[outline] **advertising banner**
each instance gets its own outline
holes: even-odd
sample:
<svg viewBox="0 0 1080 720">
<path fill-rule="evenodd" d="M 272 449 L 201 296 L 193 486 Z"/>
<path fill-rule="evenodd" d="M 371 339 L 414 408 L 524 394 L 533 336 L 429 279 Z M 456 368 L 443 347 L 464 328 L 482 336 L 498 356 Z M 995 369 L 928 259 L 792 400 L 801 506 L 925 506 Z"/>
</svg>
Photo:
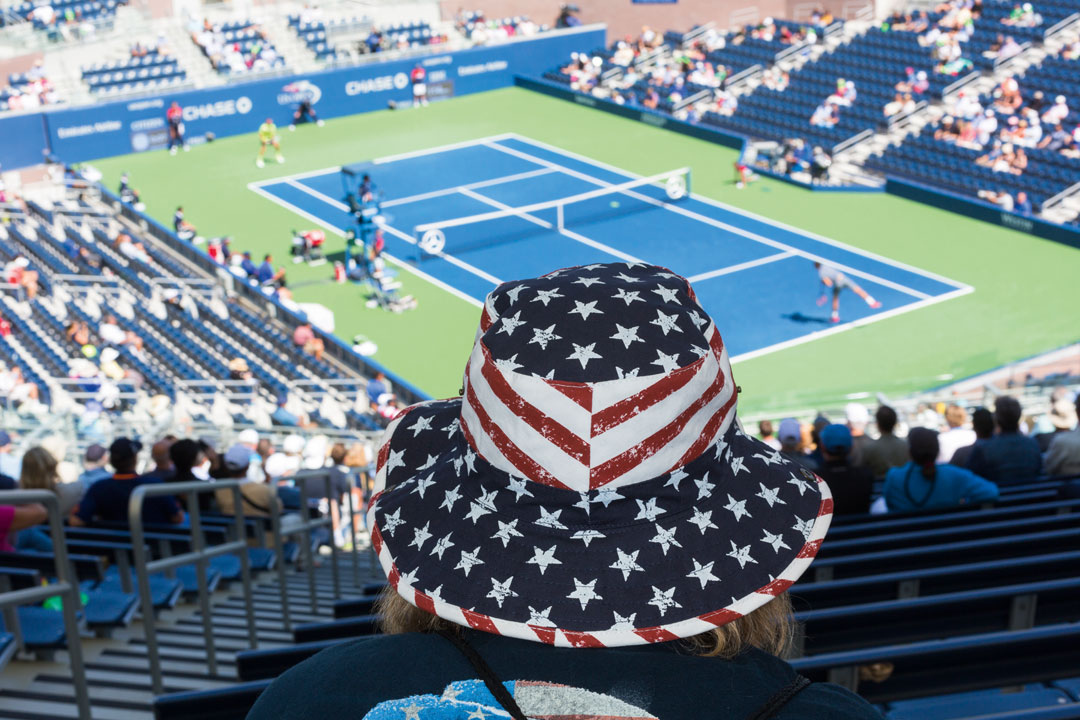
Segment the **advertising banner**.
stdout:
<svg viewBox="0 0 1080 720">
<path fill-rule="evenodd" d="M 409 73 L 417 64 L 425 68 L 430 101 L 510 86 L 518 74 L 539 74 L 568 60 L 571 51 L 588 51 L 605 45 L 605 27 L 590 26 L 530 37 L 493 46 L 319 72 L 300 76 L 286 76 L 195 91 L 181 92 L 44 113 L 52 153 L 69 162 L 164 148 L 169 140 L 164 113 L 174 100 L 182 106 L 186 138 L 191 144 L 204 142 L 209 138 L 252 132 L 268 117 L 280 126 L 288 125 L 300 100 L 308 99 L 320 117 L 326 119 L 387 108 L 392 104 L 407 104 L 413 99 Z M 34 142 L 40 141 L 40 128 Z"/>
</svg>

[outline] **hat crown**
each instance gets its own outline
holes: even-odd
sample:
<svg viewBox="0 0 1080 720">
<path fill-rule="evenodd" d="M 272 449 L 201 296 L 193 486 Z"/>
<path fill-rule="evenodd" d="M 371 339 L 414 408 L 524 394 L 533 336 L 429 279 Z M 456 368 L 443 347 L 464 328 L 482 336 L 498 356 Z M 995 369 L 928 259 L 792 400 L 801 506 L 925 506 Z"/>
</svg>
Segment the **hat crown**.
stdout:
<svg viewBox="0 0 1080 720">
<path fill-rule="evenodd" d="M 699 305 L 688 281 L 660 267 L 622 263 L 568 268 L 537 279 L 503 284 L 488 297 L 466 374 L 460 424 L 471 446 L 489 463 L 509 473 L 552 486 L 579 491 L 630 484 L 654 478 L 692 461 L 731 425 L 736 397 L 726 350 L 716 328 Z"/>
</svg>

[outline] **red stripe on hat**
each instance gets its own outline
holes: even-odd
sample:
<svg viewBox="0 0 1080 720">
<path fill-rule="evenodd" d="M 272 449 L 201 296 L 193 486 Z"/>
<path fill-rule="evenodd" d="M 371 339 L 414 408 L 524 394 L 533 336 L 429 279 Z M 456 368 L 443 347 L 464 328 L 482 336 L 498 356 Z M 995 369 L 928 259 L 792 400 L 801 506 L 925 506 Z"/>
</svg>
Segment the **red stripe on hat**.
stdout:
<svg viewBox="0 0 1080 720">
<path fill-rule="evenodd" d="M 788 590 L 793 585 L 794 581 L 781 579 L 776 579 L 756 592 L 768 595 L 777 596 Z"/>
<path fill-rule="evenodd" d="M 491 359 L 489 351 L 482 346 L 484 361 L 480 369 L 481 373 L 493 393 L 509 411 L 569 456 L 585 465 L 589 465 L 590 449 L 589 443 L 569 430 L 520 396 L 509 383 Z"/>
<path fill-rule="evenodd" d="M 496 318 L 491 317 L 487 303 L 485 303 L 483 311 L 481 315 L 480 324 L 480 329 L 481 333 L 487 332 L 487 331 L 493 324 Z"/>
<path fill-rule="evenodd" d="M 737 401 L 737 393 L 733 393 L 730 397 L 708 422 L 697 440 L 691 445 L 680 459 L 671 469 L 683 466 L 698 457 L 707 447 L 713 443 L 720 426 L 726 418 L 730 410 Z"/>
<path fill-rule="evenodd" d="M 396 590 L 400 579 L 400 573 L 398 569 L 394 563 L 388 575 L 388 581 L 391 586 Z"/>
<path fill-rule="evenodd" d="M 381 533 L 377 525 L 373 525 L 371 532 L 371 542 L 376 555 L 381 553 L 383 542 L 381 537 Z"/>
<path fill-rule="evenodd" d="M 464 616 L 470 627 L 497 635 L 501 635 L 490 616 L 465 609 L 461 609 Z"/>
<path fill-rule="evenodd" d="M 798 554 L 796 558 L 814 558 L 819 551 L 822 540 L 818 539 L 805 544 Z"/>
<path fill-rule="evenodd" d="M 667 642 L 679 639 L 679 637 L 670 631 L 660 627 L 654 627 L 650 628 L 633 629 L 634 634 L 651 643 Z"/>
<path fill-rule="evenodd" d="M 578 648 L 589 648 L 604 647 L 603 643 L 594 636 L 588 633 L 563 630 L 563 634 L 571 645 Z"/>
<path fill-rule="evenodd" d="M 428 595 L 420 591 L 415 591 L 414 600 L 416 606 L 420 609 L 432 614 L 436 614 L 434 600 Z"/>
<path fill-rule="evenodd" d="M 705 362 L 703 356 L 693 363 L 677 370 L 634 395 L 624 399 L 595 414 L 592 419 L 591 437 L 596 437 L 613 428 L 650 409 L 655 405 L 685 386 L 696 377 Z"/>
<path fill-rule="evenodd" d="M 834 500 L 830 497 L 823 500 L 819 508 L 818 517 L 819 517 L 833 513 L 834 505 Z"/>
<path fill-rule="evenodd" d="M 620 477 L 634 467 L 664 448 L 683 430 L 688 421 L 717 396 L 725 388 L 727 378 L 723 372 L 719 372 L 710 387 L 696 400 L 674 419 L 654 434 L 629 450 L 592 469 L 590 473 L 590 489 L 598 488 Z M 733 393 L 731 399 L 720 408 L 707 423 L 707 427 L 718 427 L 735 401 L 736 393 Z M 703 434 L 673 467 L 680 467 L 685 463 L 684 459 L 696 448 L 700 446 L 697 455 L 711 443 L 711 435 Z M 717 348 L 722 352 L 723 346 L 718 333 L 714 333 L 711 344 L 719 359 Z"/>
<path fill-rule="evenodd" d="M 544 643 L 552 645 L 555 643 L 556 629 L 552 628 L 544 627 L 533 625 L 527 625 L 537 636 Z"/>
<path fill-rule="evenodd" d="M 724 625 L 740 618 L 742 614 L 726 608 L 698 616 L 698 619 L 714 625 L 718 627 Z"/>
<path fill-rule="evenodd" d="M 479 403 L 472 385 L 466 388 L 465 400 L 476 415 L 481 425 L 481 429 L 506 459 L 528 479 L 562 489 L 569 488 L 520 450 L 492 420 Z M 479 454 L 483 456 L 468 430 L 467 423 L 462 422 L 461 427 L 468 441 Z"/>
<path fill-rule="evenodd" d="M 560 382 L 556 381 L 546 380 L 544 382 L 580 406 L 587 411 L 592 412 L 592 404 L 593 392 L 592 387 L 585 383 Z"/>
</svg>

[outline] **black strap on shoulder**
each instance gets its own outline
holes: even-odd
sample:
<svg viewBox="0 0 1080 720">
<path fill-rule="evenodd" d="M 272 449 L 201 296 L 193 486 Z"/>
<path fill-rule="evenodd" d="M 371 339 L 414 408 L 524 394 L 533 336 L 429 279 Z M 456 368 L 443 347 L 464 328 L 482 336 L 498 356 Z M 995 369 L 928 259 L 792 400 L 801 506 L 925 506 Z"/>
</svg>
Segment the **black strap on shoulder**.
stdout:
<svg viewBox="0 0 1080 720">
<path fill-rule="evenodd" d="M 465 656 L 501 707 L 508 712 L 513 720 L 528 720 L 512 696 L 493 671 L 479 654 L 459 633 L 452 630 L 442 630 L 438 633 L 449 641 Z"/>
<path fill-rule="evenodd" d="M 810 680 L 801 675 L 796 675 L 793 681 L 778 691 L 759 709 L 747 718 L 747 720 L 769 720 L 800 692 L 811 684 Z"/>
</svg>

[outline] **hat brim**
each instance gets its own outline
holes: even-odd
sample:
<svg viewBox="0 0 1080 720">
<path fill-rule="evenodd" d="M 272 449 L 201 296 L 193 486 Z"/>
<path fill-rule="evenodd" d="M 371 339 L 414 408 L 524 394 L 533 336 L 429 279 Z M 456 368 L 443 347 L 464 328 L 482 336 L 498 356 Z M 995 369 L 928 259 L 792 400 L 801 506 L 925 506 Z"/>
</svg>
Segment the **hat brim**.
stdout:
<svg viewBox="0 0 1080 720">
<path fill-rule="evenodd" d="M 392 586 L 407 602 L 454 623 L 494 633 L 560 646 L 609 647 L 669 641 L 701 634 L 744 616 L 786 591 L 805 571 L 817 553 L 831 520 L 832 500 L 826 483 L 733 425 L 723 438 L 682 469 L 645 482 L 581 493 L 529 482 L 497 469 L 477 455 L 460 428 L 460 399 L 426 402 L 405 409 L 388 428 L 379 453 L 376 490 L 368 514 L 373 546 Z"/>
</svg>

